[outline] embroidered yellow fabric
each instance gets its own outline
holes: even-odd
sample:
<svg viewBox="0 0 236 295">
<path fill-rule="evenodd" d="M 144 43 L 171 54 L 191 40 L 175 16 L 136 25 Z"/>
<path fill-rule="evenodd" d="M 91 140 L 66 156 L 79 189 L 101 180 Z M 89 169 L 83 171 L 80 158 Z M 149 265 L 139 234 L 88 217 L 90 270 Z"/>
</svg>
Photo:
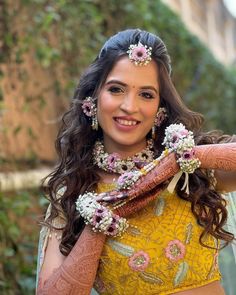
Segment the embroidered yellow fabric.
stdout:
<svg viewBox="0 0 236 295">
<path fill-rule="evenodd" d="M 190 202 L 184 201 L 174 194 L 164 191 L 156 200 L 140 211 L 129 218 L 130 228 L 120 237 L 107 239 L 102 254 L 95 284 L 95 288 L 99 294 L 116 294 L 123 295 L 156 294 L 165 295 L 202 286 L 207 284 L 213 281 L 220 280 L 220 275 L 217 262 L 218 260 L 218 251 L 204 247 L 199 244 L 199 237 L 203 229 L 198 225 L 190 209 Z M 98 193 L 111 190 L 113 185 L 103 184 L 99 184 Z M 209 236 L 204 242 L 210 246 L 218 247 L 217 242 L 214 238 Z"/>
</svg>

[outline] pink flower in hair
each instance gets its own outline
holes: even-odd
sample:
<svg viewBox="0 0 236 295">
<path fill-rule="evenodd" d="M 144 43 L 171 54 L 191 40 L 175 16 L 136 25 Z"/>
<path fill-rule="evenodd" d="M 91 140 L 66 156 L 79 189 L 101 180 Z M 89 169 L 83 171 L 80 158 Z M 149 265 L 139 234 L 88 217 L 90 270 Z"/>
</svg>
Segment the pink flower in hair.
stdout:
<svg viewBox="0 0 236 295">
<path fill-rule="evenodd" d="M 85 115 L 89 116 L 87 117 L 91 117 L 95 115 L 96 115 L 96 108 L 95 104 L 92 99 L 91 97 L 86 97 L 83 101 L 82 105 L 82 109 Z"/>
<path fill-rule="evenodd" d="M 132 44 L 129 46 L 129 50 L 127 52 L 129 55 L 130 60 L 134 62 L 135 65 L 141 65 L 139 66 L 146 65 L 151 61 L 151 54 L 152 48 L 150 47 L 148 48 L 145 44 L 145 46 L 140 42 L 137 44 Z"/>
<path fill-rule="evenodd" d="M 132 50 L 131 58 L 138 61 L 141 60 L 142 60 L 142 61 L 148 57 L 147 51 L 145 47 L 144 46 L 140 46 L 135 48 Z"/>
</svg>

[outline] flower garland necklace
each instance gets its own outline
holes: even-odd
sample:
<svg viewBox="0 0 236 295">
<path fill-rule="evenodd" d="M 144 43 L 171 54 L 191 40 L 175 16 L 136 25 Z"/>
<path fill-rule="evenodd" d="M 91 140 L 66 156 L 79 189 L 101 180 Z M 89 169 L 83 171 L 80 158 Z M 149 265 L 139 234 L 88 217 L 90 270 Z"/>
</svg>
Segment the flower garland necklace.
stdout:
<svg viewBox="0 0 236 295">
<path fill-rule="evenodd" d="M 163 143 L 165 149 L 160 156 L 149 163 L 139 170 L 127 171 L 120 176 L 118 180 L 117 187 L 120 192 L 118 193 L 112 194 L 112 192 L 97 194 L 98 193 L 88 192 L 79 196 L 76 202 L 76 209 L 84 219 L 85 223 L 91 225 L 94 232 L 102 232 L 109 236 L 119 236 L 130 226 L 127 220 L 113 213 L 112 208 L 114 209 L 126 203 L 127 194 L 122 192 L 122 190 L 126 190 L 132 188 L 136 181 L 153 169 L 171 152 L 176 152 L 176 160 L 180 167 L 180 170 L 172 179 L 168 186 L 170 191 L 173 191 L 182 174 L 185 173 L 185 182 L 182 188 L 187 194 L 189 193 L 188 182 L 188 176 L 200 167 L 201 163 L 198 158 L 195 157 L 194 146 L 195 146 L 194 141 L 193 133 L 187 130 L 184 125 L 180 123 L 181 124 L 173 124 L 166 128 L 165 133 L 165 137 Z M 124 203 L 121 202 L 117 207 L 112 205 L 121 200 L 124 200 Z M 105 204 L 110 205 L 111 206 L 106 206 Z"/>
<path fill-rule="evenodd" d="M 105 152 L 104 148 L 104 144 L 100 141 L 96 141 L 94 146 L 93 153 L 93 163 L 101 169 L 105 171 L 110 172 L 121 174 L 135 170 L 138 170 L 144 167 L 148 163 L 152 162 L 154 157 L 153 144 L 153 139 L 149 139 L 147 142 L 147 146 L 145 149 L 131 157 L 125 158 L 127 159 L 122 159 L 118 153 L 113 153 L 109 154 Z"/>
</svg>

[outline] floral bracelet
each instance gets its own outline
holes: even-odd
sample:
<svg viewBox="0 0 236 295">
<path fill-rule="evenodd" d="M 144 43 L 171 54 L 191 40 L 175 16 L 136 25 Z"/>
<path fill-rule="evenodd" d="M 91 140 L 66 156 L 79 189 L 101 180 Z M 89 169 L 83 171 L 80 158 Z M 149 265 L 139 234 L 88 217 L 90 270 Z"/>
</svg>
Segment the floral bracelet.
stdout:
<svg viewBox="0 0 236 295">
<path fill-rule="evenodd" d="M 172 152 L 176 153 L 177 162 L 180 167 L 180 172 L 175 175 L 169 184 L 167 189 L 172 192 L 176 185 L 182 174 L 185 173 L 185 181 L 182 190 L 185 189 L 186 194 L 189 194 L 188 179 L 188 175 L 194 172 L 198 168 L 200 167 L 201 163 L 195 156 L 194 149 L 195 144 L 194 143 L 193 133 L 187 130 L 184 125 L 180 123 L 181 124 L 173 124 L 166 128 L 164 141 L 165 149 L 160 156 L 148 164 L 138 171 L 133 171 L 122 174 L 119 178 L 117 184 L 118 190 L 125 190 L 129 189 L 143 176 L 160 164 L 160 161 Z M 99 203 L 100 202 L 112 203 L 125 197 L 125 195 L 116 190 L 116 194 L 108 193 L 97 194 L 95 193 L 89 192 L 79 196 L 76 202 L 76 208 L 80 214 L 84 219 L 86 224 L 91 224 L 94 232 L 102 232 L 107 235 L 112 236 L 119 236 L 127 229 L 129 225 L 126 219 L 115 214 L 108 208 Z"/>
<path fill-rule="evenodd" d="M 176 153 L 177 162 L 180 167 L 180 172 L 174 180 L 175 185 L 172 185 L 172 191 L 182 174 L 185 173 L 186 179 L 184 186 L 186 188 L 186 192 L 189 193 L 188 184 L 188 174 L 193 173 L 196 169 L 200 167 L 201 163 L 195 156 L 194 148 L 195 146 L 194 139 L 192 131 L 188 131 L 185 126 L 181 123 L 178 124 L 172 124 L 166 128 L 165 133 L 165 137 L 163 143 L 162 143 L 165 147 L 165 149 L 159 157 L 155 159 L 151 162 L 138 171 L 133 171 L 122 174 L 118 179 L 117 186 L 118 189 L 129 189 L 144 175 L 159 165 L 160 161 L 172 152 Z"/>
<path fill-rule="evenodd" d="M 99 194 L 89 192 L 79 196 L 76 202 L 76 209 L 84 219 L 86 224 L 92 225 L 92 230 L 96 232 L 102 232 L 109 236 L 119 236 L 127 229 L 129 225 L 127 220 L 115 214 L 109 209 L 98 202 L 96 198 Z"/>
</svg>

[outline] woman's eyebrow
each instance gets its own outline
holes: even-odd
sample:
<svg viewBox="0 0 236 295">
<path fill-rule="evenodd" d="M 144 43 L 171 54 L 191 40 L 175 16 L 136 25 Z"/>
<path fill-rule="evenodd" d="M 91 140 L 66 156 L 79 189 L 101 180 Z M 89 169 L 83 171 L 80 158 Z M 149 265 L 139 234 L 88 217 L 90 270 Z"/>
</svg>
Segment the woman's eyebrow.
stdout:
<svg viewBox="0 0 236 295">
<path fill-rule="evenodd" d="M 118 80 L 112 79 L 113 80 L 109 80 L 109 81 L 105 83 L 105 85 L 114 84 L 119 84 L 125 87 L 128 86 L 127 84 Z"/>
<path fill-rule="evenodd" d="M 154 93 L 155 91 L 157 95 L 158 93 L 158 89 L 153 86 L 144 86 L 140 88 L 143 89 L 150 89 L 154 91 Z"/>
<path fill-rule="evenodd" d="M 112 79 L 105 83 L 105 85 L 116 84 L 118 84 L 124 87 L 125 87 L 129 86 L 125 83 L 118 80 Z M 142 89 L 150 89 L 157 93 L 158 95 L 158 89 L 153 86 L 149 85 L 151 86 L 148 85 L 147 86 L 143 86 L 139 88 Z"/>
</svg>

